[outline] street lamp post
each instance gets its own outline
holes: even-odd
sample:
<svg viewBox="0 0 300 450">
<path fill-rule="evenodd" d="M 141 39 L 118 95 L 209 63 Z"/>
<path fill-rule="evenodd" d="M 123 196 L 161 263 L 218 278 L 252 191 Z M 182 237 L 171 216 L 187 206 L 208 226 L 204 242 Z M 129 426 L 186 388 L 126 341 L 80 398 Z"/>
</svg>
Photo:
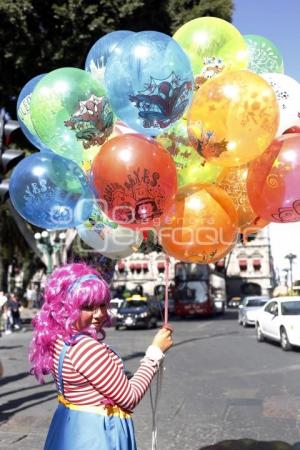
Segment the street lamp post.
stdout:
<svg viewBox="0 0 300 450">
<path fill-rule="evenodd" d="M 294 254 L 291 253 L 287 255 L 286 254 L 285 258 L 288 259 L 290 267 L 290 278 L 291 288 L 291 292 L 293 289 L 293 260 L 297 258 L 298 257 Z"/>
<path fill-rule="evenodd" d="M 64 243 L 65 239 L 65 233 L 62 232 L 58 234 L 58 240 L 56 236 L 52 235 L 47 231 L 45 230 L 40 233 L 35 233 L 34 237 L 37 242 L 37 247 L 46 257 L 47 274 L 51 274 L 53 269 L 53 255 L 60 251 L 61 248 Z"/>
</svg>

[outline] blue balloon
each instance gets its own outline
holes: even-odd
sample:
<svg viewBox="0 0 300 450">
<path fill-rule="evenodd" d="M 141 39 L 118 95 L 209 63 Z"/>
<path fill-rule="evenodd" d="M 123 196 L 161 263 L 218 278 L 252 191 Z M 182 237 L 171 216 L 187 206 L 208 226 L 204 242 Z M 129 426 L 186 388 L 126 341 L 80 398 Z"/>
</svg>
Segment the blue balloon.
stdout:
<svg viewBox="0 0 300 450">
<path fill-rule="evenodd" d="M 146 135 L 155 136 L 176 122 L 184 113 L 192 98 L 193 92 L 193 73 L 190 61 L 185 52 L 175 40 L 163 33 L 152 31 L 145 31 L 126 38 L 114 51 L 108 61 L 105 72 L 105 83 L 112 108 L 119 118 L 124 121 L 132 128 Z"/>
<path fill-rule="evenodd" d="M 34 89 L 37 84 L 44 76 L 44 74 L 35 77 L 28 82 L 22 89 L 19 95 L 17 102 L 17 116 L 19 124 L 24 134 L 29 141 L 36 147 L 41 150 L 49 150 L 42 142 L 39 138 L 35 131 L 34 127 L 31 120 L 30 109 L 30 103 L 31 95 Z"/>
<path fill-rule="evenodd" d="M 85 70 L 92 73 L 92 75 L 101 79 L 101 81 L 104 81 L 104 73 L 108 58 L 112 53 L 118 44 L 128 37 L 135 34 L 134 32 L 125 30 L 119 30 L 107 34 L 99 39 L 91 48 L 87 56 L 85 64 Z"/>
<path fill-rule="evenodd" d="M 57 230 L 76 227 L 86 220 L 91 214 L 94 202 L 93 195 L 83 172 L 76 163 L 71 160 L 59 156 L 49 151 L 49 152 L 36 153 L 26 158 L 18 164 L 14 171 L 10 180 L 9 188 L 10 196 L 13 206 L 24 219 L 33 224 L 39 227 L 48 229 Z"/>
</svg>

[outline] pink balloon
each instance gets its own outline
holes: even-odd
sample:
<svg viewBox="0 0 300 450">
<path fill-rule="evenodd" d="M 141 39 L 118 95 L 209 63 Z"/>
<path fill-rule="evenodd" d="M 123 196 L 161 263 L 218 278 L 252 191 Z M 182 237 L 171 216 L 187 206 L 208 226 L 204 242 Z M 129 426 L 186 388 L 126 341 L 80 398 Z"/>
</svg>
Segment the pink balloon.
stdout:
<svg viewBox="0 0 300 450">
<path fill-rule="evenodd" d="M 249 167 L 247 182 L 247 189 L 250 202 L 253 209 L 259 217 L 270 222 L 279 222 L 283 223 L 300 221 L 300 134 L 286 134 L 274 140 L 269 147 L 260 158 L 256 159 Z"/>
</svg>

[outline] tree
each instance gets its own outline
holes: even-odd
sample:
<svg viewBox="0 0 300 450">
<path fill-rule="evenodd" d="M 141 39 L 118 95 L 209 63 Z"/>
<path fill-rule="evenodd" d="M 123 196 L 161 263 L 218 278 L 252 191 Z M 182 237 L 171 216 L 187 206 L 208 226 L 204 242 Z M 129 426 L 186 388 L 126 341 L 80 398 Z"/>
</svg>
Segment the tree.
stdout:
<svg viewBox="0 0 300 450">
<path fill-rule="evenodd" d="M 46 73 L 59 67 L 68 66 L 83 68 L 85 59 L 88 51 L 95 41 L 105 34 L 118 29 L 127 29 L 135 31 L 148 30 L 155 30 L 170 34 L 189 20 L 205 15 L 220 17 L 230 21 L 233 8 L 232 0 L 126 0 L 92 1 L 80 0 L 57 1 L 43 0 L 0 0 L 0 17 L 1 21 L 0 34 L 1 49 L 0 80 L 0 105 L 5 106 L 12 114 L 15 110 L 15 105 L 18 94 L 27 81 L 39 74 Z"/>
<path fill-rule="evenodd" d="M 0 106 L 4 107 L 15 117 L 16 102 L 19 92 L 28 81 L 35 76 L 58 68 L 67 66 L 83 68 L 87 53 L 91 47 L 101 36 L 112 31 L 121 29 L 137 31 L 146 30 L 157 30 L 171 35 L 174 31 L 189 20 L 203 16 L 215 16 L 230 21 L 233 8 L 233 0 L 109 0 L 64 0 L 45 1 L 33 0 L 0 0 L 0 41 L 2 50 L 0 60 Z M 2 212 L 0 231 L 0 251 L 4 256 L 0 261 L 0 288 L 7 284 L 7 267 L 13 255 L 17 255 L 24 262 L 33 261 L 34 254 L 41 258 L 33 239 L 34 228 L 26 224 L 23 219 L 11 210 L 7 204 L 1 206 Z M 29 142 L 25 148 L 32 148 Z"/>
</svg>

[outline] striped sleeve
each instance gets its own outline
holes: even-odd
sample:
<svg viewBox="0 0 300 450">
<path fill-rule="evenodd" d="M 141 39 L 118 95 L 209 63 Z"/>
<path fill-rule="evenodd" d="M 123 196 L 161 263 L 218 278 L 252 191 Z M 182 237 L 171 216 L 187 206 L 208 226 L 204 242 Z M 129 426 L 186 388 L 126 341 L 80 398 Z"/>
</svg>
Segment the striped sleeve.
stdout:
<svg viewBox="0 0 300 450">
<path fill-rule="evenodd" d="M 100 343 L 89 337 L 83 337 L 70 351 L 69 356 L 75 369 L 86 378 L 91 385 L 101 394 L 112 401 L 119 406 L 127 410 L 132 410 L 141 400 L 145 394 L 158 368 L 158 364 L 152 361 L 148 358 L 144 358 L 141 362 L 140 366 L 132 378 L 128 380 L 121 365 L 116 361 L 115 354 L 110 350 L 106 344 Z"/>
</svg>

